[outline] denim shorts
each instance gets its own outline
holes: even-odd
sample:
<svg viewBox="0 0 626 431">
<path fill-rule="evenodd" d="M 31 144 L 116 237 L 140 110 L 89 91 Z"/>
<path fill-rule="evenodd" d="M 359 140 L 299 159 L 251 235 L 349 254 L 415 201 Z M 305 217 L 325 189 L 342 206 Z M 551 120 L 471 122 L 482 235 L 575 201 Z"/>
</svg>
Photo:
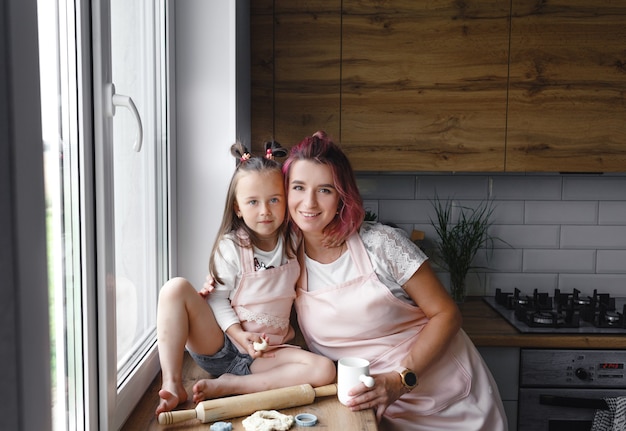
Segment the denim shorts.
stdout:
<svg viewBox="0 0 626 431">
<path fill-rule="evenodd" d="M 224 346 L 220 351 L 213 355 L 202 355 L 189 351 L 190 355 L 199 366 L 213 377 L 218 377 L 224 374 L 246 375 L 251 374 L 249 366 L 254 360 L 250 355 L 241 353 L 233 343 L 229 337 L 224 335 Z"/>
</svg>

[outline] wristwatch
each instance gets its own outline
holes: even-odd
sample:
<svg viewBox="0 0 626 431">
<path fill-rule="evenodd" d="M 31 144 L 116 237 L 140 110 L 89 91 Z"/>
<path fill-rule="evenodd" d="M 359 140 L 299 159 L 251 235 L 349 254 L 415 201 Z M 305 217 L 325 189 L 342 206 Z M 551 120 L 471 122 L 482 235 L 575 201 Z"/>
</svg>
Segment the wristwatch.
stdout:
<svg viewBox="0 0 626 431">
<path fill-rule="evenodd" d="M 402 383 L 408 392 L 414 389 L 418 384 L 418 378 L 415 372 L 405 367 L 400 366 L 400 367 L 395 368 L 394 372 L 395 371 L 399 373 L 401 377 Z"/>
</svg>

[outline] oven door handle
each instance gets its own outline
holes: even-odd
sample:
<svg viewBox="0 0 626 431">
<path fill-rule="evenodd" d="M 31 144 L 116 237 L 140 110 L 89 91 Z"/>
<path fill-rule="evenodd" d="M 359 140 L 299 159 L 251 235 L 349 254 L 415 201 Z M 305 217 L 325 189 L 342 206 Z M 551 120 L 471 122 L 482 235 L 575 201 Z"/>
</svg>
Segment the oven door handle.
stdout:
<svg viewBox="0 0 626 431">
<path fill-rule="evenodd" d="M 609 406 L 604 399 L 594 399 L 574 397 L 569 397 L 549 395 L 540 395 L 540 404 L 576 408 L 584 408 L 600 410 L 609 410 Z"/>
</svg>

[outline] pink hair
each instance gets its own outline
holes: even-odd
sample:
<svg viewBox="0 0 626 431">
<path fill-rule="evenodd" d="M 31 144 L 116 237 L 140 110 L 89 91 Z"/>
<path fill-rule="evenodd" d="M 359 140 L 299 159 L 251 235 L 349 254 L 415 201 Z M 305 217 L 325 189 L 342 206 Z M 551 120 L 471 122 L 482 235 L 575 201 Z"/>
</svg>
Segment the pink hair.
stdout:
<svg viewBox="0 0 626 431">
<path fill-rule="evenodd" d="M 365 213 L 361 196 L 357 186 L 355 176 L 349 160 L 345 154 L 327 135 L 324 131 L 319 131 L 311 136 L 305 138 L 291 149 L 288 157 L 283 164 L 283 171 L 285 179 L 285 190 L 289 193 L 290 169 L 294 161 L 307 160 L 326 165 L 330 167 L 332 173 L 334 184 L 340 198 L 339 210 L 338 215 L 324 228 L 325 241 L 329 246 L 343 243 L 349 236 L 358 231 L 365 217 Z M 290 221 L 292 228 L 298 230 L 294 223 Z"/>
</svg>

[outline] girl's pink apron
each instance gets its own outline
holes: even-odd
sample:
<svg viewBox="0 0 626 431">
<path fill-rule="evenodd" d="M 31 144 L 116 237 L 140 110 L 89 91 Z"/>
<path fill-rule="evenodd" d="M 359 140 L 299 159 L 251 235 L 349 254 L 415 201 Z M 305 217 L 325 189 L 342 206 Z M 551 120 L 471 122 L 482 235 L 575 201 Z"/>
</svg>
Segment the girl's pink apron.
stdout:
<svg viewBox="0 0 626 431">
<path fill-rule="evenodd" d="M 295 304 L 301 330 L 310 349 L 334 360 L 348 356 L 358 356 L 369 360 L 372 374 L 392 371 L 408 353 L 413 345 L 419 341 L 419 334 L 428 320 L 420 308 L 406 303 L 395 297 L 386 286 L 378 280 L 359 235 L 355 234 L 348 239 L 347 244 L 351 257 L 359 272 L 359 277 L 336 286 L 330 286 L 308 293 L 306 267 L 302 265 Z M 488 430 L 493 431 L 505 429 L 502 406 L 498 397 L 492 397 L 495 385 L 489 373 L 484 373 L 484 363 L 464 332 L 460 331 L 452 340 L 447 350 L 438 361 L 420 376 L 419 386 L 389 406 L 381 423 L 381 430 Z M 472 393 L 476 390 L 482 391 L 481 398 L 485 392 L 488 399 L 480 401 L 481 406 L 469 406 L 470 411 L 459 403 L 478 403 Z M 491 411 L 484 411 L 484 405 Z M 448 408 L 449 414 L 442 412 Z"/>
<path fill-rule="evenodd" d="M 290 259 L 286 264 L 276 267 L 255 271 L 253 249 L 248 247 L 240 247 L 240 252 L 242 267 L 242 275 L 239 287 L 231 303 L 239 318 L 242 328 L 246 331 L 257 333 L 264 333 L 268 336 L 270 346 L 279 346 L 293 338 L 295 333 L 290 324 L 290 318 L 293 302 L 295 298 L 295 284 L 299 276 L 300 268 L 296 259 Z M 241 352 L 247 352 L 244 348 L 235 343 Z"/>
</svg>

